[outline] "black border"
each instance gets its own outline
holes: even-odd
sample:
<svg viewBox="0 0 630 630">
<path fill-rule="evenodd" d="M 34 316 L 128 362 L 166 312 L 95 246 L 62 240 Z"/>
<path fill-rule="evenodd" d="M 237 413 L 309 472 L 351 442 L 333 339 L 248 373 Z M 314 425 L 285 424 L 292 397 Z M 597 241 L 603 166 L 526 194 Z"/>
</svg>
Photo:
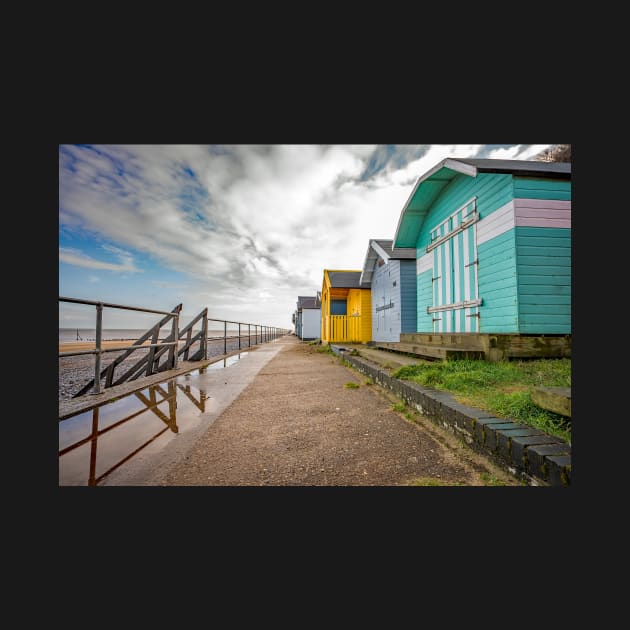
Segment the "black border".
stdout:
<svg viewBox="0 0 630 630">
<path fill-rule="evenodd" d="M 507 538 L 518 534 L 519 544 L 546 543 L 572 521 L 577 503 L 590 475 L 579 427 L 573 449 L 576 459 L 571 488 L 449 488 L 419 493 L 409 488 L 106 488 L 58 488 L 55 471 L 57 454 L 49 448 L 53 435 L 43 440 L 45 469 L 36 474 L 36 483 L 50 488 L 59 530 L 68 545 L 90 537 L 88 524 L 98 524 L 99 531 L 133 529 L 136 544 L 146 536 L 166 541 L 168 530 L 202 536 L 218 532 L 232 537 L 268 535 L 278 543 L 281 535 L 306 544 L 309 536 L 357 541 L 368 532 L 378 545 L 389 544 L 399 550 L 404 539 L 411 545 L 421 534 L 450 547 L 490 532 L 504 532 Z M 260 93 L 243 108 L 230 108 L 235 100 L 195 103 L 172 100 L 152 116 L 142 116 L 150 110 L 148 99 L 118 104 L 124 115 L 111 116 L 112 99 L 81 113 L 68 112 L 59 128 L 57 142 L 47 145 L 43 172 L 51 175 L 42 207 L 47 207 L 44 228 L 38 231 L 38 251 L 49 273 L 58 273 L 58 250 L 52 242 L 58 203 L 58 144 L 81 142 L 108 143 L 226 143 L 230 144 L 331 143 L 480 143 L 516 141 L 565 143 L 572 134 L 569 122 L 542 104 L 534 111 L 502 106 L 498 99 L 470 104 L 455 116 L 444 101 L 423 93 L 420 98 L 394 94 L 386 108 L 366 97 L 347 101 L 339 94 L 325 94 L 323 106 L 307 103 L 304 94 L 287 95 L 282 103 L 269 102 Z M 47 363 L 54 360 L 52 344 L 57 334 L 48 323 L 45 309 L 39 325 L 45 330 L 46 347 L 41 390 L 57 409 L 54 378 L 59 368 Z M 580 426 L 589 404 L 578 369 L 574 374 L 575 408 Z M 584 268 L 579 261 L 581 219 L 576 220 L 573 284 L 577 289 Z M 586 211 L 585 190 L 579 182 L 587 166 L 578 166 L 578 185 L 574 216 Z M 59 277 L 42 282 L 52 306 Z M 578 323 L 579 290 L 573 290 L 574 333 Z M 578 362 L 584 356 L 578 332 Z M 578 147 L 578 160 L 585 156 L 582 147 Z"/>
</svg>

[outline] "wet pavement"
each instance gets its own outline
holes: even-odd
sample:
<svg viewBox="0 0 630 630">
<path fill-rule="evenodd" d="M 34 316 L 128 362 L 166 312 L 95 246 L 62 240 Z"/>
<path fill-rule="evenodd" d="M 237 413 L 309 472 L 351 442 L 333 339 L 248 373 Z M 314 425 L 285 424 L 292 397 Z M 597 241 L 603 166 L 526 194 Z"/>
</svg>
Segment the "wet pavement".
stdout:
<svg viewBox="0 0 630 630">
<path fill-rule="evenodd" d="M 222 359 L 213 365 L 193 367 L 166 380 L 131 384 L 135 391 L 109 392 L 110 401 L 84 402 L 83 407 L 59 420 L 59 486 L 194 486 L 303 485 L 312 486 L 355 485 L 484 485 L 482 474 L 503 475 L 498 469 L 469 450 L 458 440 L 418 414 L 399 412 L 390 396 L 322 348 L 300 342 L 293 336 L 285 336 L 252 350 Z M 504 484 L 514 483 L 502 477 Z"/>
<path fill-rule="evenodd" d="M 259 371 L 281 349 L 278 344 L 270 343 L 253 351 L 242 352 L 216 362 L 205 367 L 147 387 L 59 421 L 59 485 L 124 485 L 138 483 L 149 477 L 159 476 L 159 471 L 178 458 L 216 419 L 253 379 Z"/>
</svg>

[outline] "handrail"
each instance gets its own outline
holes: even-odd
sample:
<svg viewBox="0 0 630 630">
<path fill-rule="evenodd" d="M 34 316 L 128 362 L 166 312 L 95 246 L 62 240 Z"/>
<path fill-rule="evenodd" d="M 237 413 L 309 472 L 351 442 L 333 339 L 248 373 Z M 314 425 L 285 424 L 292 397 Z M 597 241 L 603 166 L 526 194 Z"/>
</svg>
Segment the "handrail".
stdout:
<svg viewBox="0 0 630 630">
<path fill-rule="evenodd" d="M 255 339 L 254 345 L 271 341 L 290 332 L 288 329 L 258 324 L 213 318 L 207 318 L 207 307 L 180 330 L 179 323 L 182 307 L 181 302 L 171 312 L 63 296 L 59 296 L 58 301 L 96 306 L 96 336 L 94 349 L 59 353 L 59 358 L 92 354 L 95 355 L 94 378 L 76 393 L 74 397 L 82 395 L 92 389 L 94 394 L 101 394 L 101 379 L 105 377 L 105 388 L 117 385 L 127 380 L 135 380 L 143 374 L 147 376 L 169 369 L 176 368 L 179 355 L 183 355 L 183 360 L 197 361 L 207 359 L 207 342 L 223 339 L 224 343 L 223 354 L 227 354 L 227 339 L 238 339 L 238 348 L 241 349 L 241 341 L 245 336 L 248 340 L 248 348 L 252 345 L 252 327 Z M 166 316 L 147 331 L 130 346 L 106 348 L 102 348 L 102 312 L 104 307 L 160 314 Z M 135 351 L 140 349 L 148 349 L 146 355 L 114 382 L 114 369 Z M 208 337 L 208 321 L 223 323 L 223 335 L 218 337 Z M 101 355 L 107 352 L 123 352 L 106 368 L 101 371 Z M 163 341 L 159 341 L 159 330 L 172 319 L 171 332 Z M 228 336 L 227 328 L 228 324 L 238 325 L 238 334 Z M 201 343 L 199 349 L 189 358 L 190 347 L 197 342 Z M 193 327 L 198 320 L 202 321 L 201 331 L 193 335 Z M 168 354 L 166 362 L 160 366 L 160 360 L 167 350 Z M 248 327 L 247 335 L 241 334 L 243 325 Z M 179 348 L 180 341 L 185 337 L 183 348 Z"/>
<path fill-rule="evenodd" d="M 130 310 L 153 313 L 170 315 L 170 312 L 139 307 L 134 307 L 126 305 L 121 305 L 110 303 L 93 301 L 74 298 L 64 297 L 60 296 L 59 301 L 82 304 L 98 306 L 99 304 L 105 307 L 117 308 L 125 310 Z"/>
</svg>

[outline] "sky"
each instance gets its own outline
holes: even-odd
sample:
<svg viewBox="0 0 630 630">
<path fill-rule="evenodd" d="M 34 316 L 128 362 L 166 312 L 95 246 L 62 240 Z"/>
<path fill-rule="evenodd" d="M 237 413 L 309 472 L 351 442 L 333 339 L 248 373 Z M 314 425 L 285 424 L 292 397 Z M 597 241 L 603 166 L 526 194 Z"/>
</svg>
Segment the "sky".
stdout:
<svg viewBox="0 0 630 630">
<path fill-rule="evenodd" d="M 324 269 L 362 269 L 370 239 L 393 239 L 399 216 L 417 179 L 445 157 L 474 158 L 532 159 L 551 144 L 455 145 L 59 145 L 59 296 L 169 311 L 182 302 L 182 326 L 208 306 L 208 317 L 294 329 L 291 320 L 298 296 L 314 296 L 321 289 Z M 150 328 L 161 316 L 104 308 L 103 328 Z M 59 302 L 59 327 L 95 328 L 95 307 Z"/>
</svg>

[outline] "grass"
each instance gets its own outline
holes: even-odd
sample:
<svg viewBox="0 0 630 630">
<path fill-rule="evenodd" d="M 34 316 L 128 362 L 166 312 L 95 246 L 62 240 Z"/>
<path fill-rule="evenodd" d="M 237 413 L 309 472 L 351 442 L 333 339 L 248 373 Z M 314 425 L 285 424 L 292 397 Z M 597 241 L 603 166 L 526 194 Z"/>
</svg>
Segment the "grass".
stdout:
<svg viewBox="0 0 630 630">
<path fill-rule="evenodd" d="M 326 353 L 333 354 L 332 348 L 327 344 L 317 348 L 316 347 L 316 351 L 320 353 Z"/>
<path fill-rule="evenodd" d="M 429 477 L 423 477 L 411 481 L 406 485 L 413 486 L 461 486 L 466 485 L 459 482 L 449 481 L 445 481 L 440 479 Z"/>
<path fill-rule="evenodd" d="M 370 386 L 374 384 L 373 378 L 369 377 L 365 380 L 365 385 Z"/>
<path fill-rule="evenodd" d="M 495 476 L 490 473 L 483 472 L 479 475 L 486 486 L 505 486 L 509 484 L 499 479 Z"/>
<path fill-rule="evenodd" d="M 391 407 L 393 411 L 400 412 L 404 412 L 407 406 L 403 403 L 392 403 Z"/>
<path fill-rule="evenodd" d="M 536 428 L 550 435 L 571 441 L 571 420 L 539 407 L 531 401 L 531 392 L 535 386 L 571 387 L 571 359 L 537 359 L 527 361 L 507 361 L 493 362 L 478 360 L 455 360 L 404 366 L 392 373 L 393 377 L 417 382 L 428 387 L 450 392 L 460 402 L 492 413 L 499 417 L 510 418 Z"/>
<path fill-rule="evenodd" d="M 346 382 L 344 386 L 349 389 L 356 389 L 360 387 L 360 385 L 354 382 Z"/>
</svg>

